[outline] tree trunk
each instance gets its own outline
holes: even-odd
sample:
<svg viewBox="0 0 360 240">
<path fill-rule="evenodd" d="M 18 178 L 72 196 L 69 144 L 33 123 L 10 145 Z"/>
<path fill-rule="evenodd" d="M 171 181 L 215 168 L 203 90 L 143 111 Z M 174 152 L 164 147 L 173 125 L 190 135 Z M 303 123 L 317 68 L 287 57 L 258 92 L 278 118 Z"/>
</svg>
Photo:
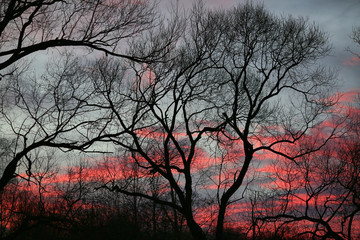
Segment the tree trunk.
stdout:
<svg viewBox="0 0 360 240">
<path fill-rule="evenodd" d="M 18 153 L 10 163 L 8 163 L 0 179 L 0 193 L 3 191 L 6 186 L 15 176 L 17 165 L 20 160 L 27 152 L 28 151 L 24 152 L 25 151 Z"/>
<path fill-rule="evenodd" d="M 187 226 L 188 226 L 190 231 L 192 235 L 195 240 L 205 240 L 207 239 L 205 235 L 205 234 L 200 226 L 196 223 L 192 217 L 188 218 L 186 218 L 187 222 Z"/>
<path fill-rule="evenodd" d="M 153 234 L 156 235 L 157 231 L 157 227 L 156 212 L 156 205 L 155 201 L 153 201 L 152 206 L 152 214 L 153 230 Z"/>
<path fill-rule="evenodd" d="M 230 199 L 240 187 L 242 184 L 248 170 L 251 161 L 253 156 L 252 147 L 250 144 L 245 144 L 245 160 L 239 175 L 234 183 L 222 196 L 219 208 L 216 230 L 216 240 L 224 240 L 224 220 L 227 207 Z"/>
<path fill-rule="evenodd" d="M 216 240 L 223 240 L 224 238 L 224 220 L 226 209 L 226 205 L 220 205 L 218 216 L 216 230 Z"/>
</svg>

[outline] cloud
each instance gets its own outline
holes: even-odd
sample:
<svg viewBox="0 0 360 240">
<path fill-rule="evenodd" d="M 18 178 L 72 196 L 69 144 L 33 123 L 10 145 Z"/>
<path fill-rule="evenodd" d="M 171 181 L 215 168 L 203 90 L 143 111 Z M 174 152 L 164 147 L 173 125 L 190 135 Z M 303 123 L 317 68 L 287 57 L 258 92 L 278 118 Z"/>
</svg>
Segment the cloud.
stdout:
<svg viewBox="0 0 360 240">
<path fill-rule="evenodd" d="M 352 67 L 354 66 L 358 66 L 360 63 L 360 58 L 356 56 L 352 56 L 354 57 L 348 58 L 342 61 L 343 65 Z"/>
<path fill-rule="evenodd" d="M 347 103 L 346 102 L 350 103 L 354 102 L 354 99 L 356 102 L 356 98 L 360 93 L 360 89 L 350 89 L 349 91 L 341 94 L 341 102 Z"/>
<path fill-rule="evenodd" d="M 246 187 L 251 190 L 257 191 L 266 190 L 276 196 L 273 200 L 274 205 L 265 202 L 262 204 L 259 197 L 255 210 L 260 214 L 279 211 L 288 196 L 275 195 L 275 190 L 282 192 L 291 192 L 291 208 L 301 211 L 306 204 L 318 207 L 324 206 L 329 203 L 341 204 L 341 192 L 320 190 L 315 195 L 311 190 L 308 194 L 305 190 L 312 189 L 320 189 L 332 176 L 333 170 L 337 175 L 340 169 L 336 163 L 337 155 L 331 155 L 325 149 L 317 152 L 313 159 L 298 159 L 296 163 L 277 156 L 270 152 L 262 151 L 254 156 L 254 165 L 250 166 L 248 177 L 251 181 L 252 173 L 257 178 Z M 150 174 L 150 170 L 138 168 L 132 156 L 127 154 L 118 156 L 110 156 L 96 159 L 96 164 L 87 165 L 83 167 L 75 166 L 64 168 L 62 172 L 56 174 L 52 172 L 47 173 L 52 177 L 43 179 L 43 186 L 48 190 L 41 193 L 50 201 L 55 199 L 57 204 L 64 204 L 63 196 L 74 195 L 81 184 L 95 182 L 102 184 L 113 181 L 131 180 L 137 178 L 144 186 L 144 191 L 150 191 L 149 179 L 153 177 L 157 178 L 157 174 Z M 200 207 L 196 209 L 195 216 L 196 220 L 204 225 L 211 224 L 216 221 L 216 215 L 218 208 L 216 197 L 217 189 L 221 193 L 227 189 L 241 168 L 244 156 L 241 145 L 241 141 L 235 141 L 231 144 L 224 145 L 220 155 L 214 155 L 208 152 L 206 146 L 197 148 L 194 154 L 193 165 L 194 184 L 198 184 L 196 194 L 205 193 L 209 194 L 203 196 Z M 253 196 L 248 194 L 247 198 L 229 205 L 226 216 L 226 227 L 235 227 L 246 226 L 247 216 L 251 216 L 253 210 L 249 199 Z M 154 127 L 148 127 L 137 131 L 138 136 L 152 143 L 158 143 L 157 148 L 151 147 L 148 154 L 155 162 L 161 163 L 164 149 L 161 143 L 167 134 Z M 329 119 L 306 135 L 304 141 L 310 146 L 327 137 L 327 130 L 334 127 L 334 123 Z M 180 146 L 186 155 L 190 152 L 187 139 L 187 135 L 180 126 L 173 135 L 179 142 Z M 358 94 L 359 90 L 353 90 L 341 95 L 339 104 L 352 103 L 352 99 Z M 253 141 L 257 144 L 267 144 L 276 141 L 275 137 L 264 132 L 259 132 L 262 142 L 257 142 L 255 137 Z M 33 184 L 24 183 L 17 188 L 31 193 L 36 197 L 39 188 Z M 182 160 L 177 151 L 176 147 L 172 146 L 171 159 L 174 165 L 181 167 Z M 169 195 L 169 188 L 167 183 L 159 182 L 157 195 L 165 197 Z M 85 202 L 79 201 L 76 207 L 84 209 L 92 207 Z M 336 150 L 335 146 L 342 146 L 335 139 L 329 150 Z M 138 156 L 137 162 L 147 166 L 144 157 Z M 351 113 L 359 117 L 359 109 L 355 108 Z M 289 153 L 297 150 L 298 145 L 292 145 Z M 327 165 L 330 161 L 334 161 L 334 165 Z M 312 171 L 306 171 L 305 165 Z M 22 174 L 23 179 L 28 175 Z M 276 130 L 278 126 L 271 126 Z M 61 186 L 55 188 L 55 184 Z M 243 188 L 238 191 L 239 195 Z M 344 174 L 350 175 L 348 171 Z M 226 141 L 226 137 L 221 140 Z"/>
</svg>

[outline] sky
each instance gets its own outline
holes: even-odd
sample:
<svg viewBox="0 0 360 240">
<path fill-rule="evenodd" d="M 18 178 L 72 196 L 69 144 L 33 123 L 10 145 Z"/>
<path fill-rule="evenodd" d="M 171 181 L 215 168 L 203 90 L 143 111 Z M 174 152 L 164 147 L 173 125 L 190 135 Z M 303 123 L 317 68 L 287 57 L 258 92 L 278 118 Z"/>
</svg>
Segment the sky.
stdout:
<svg viewBox="0 0 360 240">
<path fill-rule="evenodd" d="M 332 55 L 325 59 L 323 64 L 327 67 L 337 70 L 339 82 L 339 91 L 347 91 L 360 88 L 360 59 L 356 57 L 345 49 L 350 48 L 352 51 L 360 53 L 360 46 L 357 46 L 349 37 L 354 26 L 360 26 L 360 0 L 271 0 L 255 1 L 253 2 L 263 3 L 265 7 L 275 14 L 281 16 L 291 15 L 295 17 L 303 17 L 316 24 L 324 31 L 329 34 L 329 41 L 333 48 Z M 230 8 L 246 1 L 244 0 L 204 0 L 205 6 L 212 8 Z M 193 0 L 184 0 L 179 3 L 188 9 L 192 6 Z M 169 0 L 160 0 L 161 4 L 168 4 Z"/>
<path fill-rule="evenodd" d="M 268 10 L 278 15 L 292 15 L 295 17 L 304 17 L 309 19 L 309 21 L 318 24 L 321 29 L 329 34 L 329 40 L 333 47 L 332 55 L 325 59 L 323 64 L 332 69 L 337 69 L 340 87 L 339 91 L 350 91 L 354 89 L 360 90 L 360 59 L 345 49 L 349 48 L 356 52 L 360 53 L 360 46 L 357 46 L 349 37 L 354 26 L 360 26 L 360 0 L 270 0 L 256 1 L 260 3 L 262 2 Z M 206 6 L 210 8 L 230 8 L 240 3 L 244 2 L 244 0 L 203 0 Z M 187 8 L 190 8 L 194 0 L 184 0 L 179 3 Z M 168 0 L 160 0 L 162 4 L 167 5 L 170 1 Z M 261 171 L 265 171 L 266 166 L 262 166 Z M 62 176 L 60 175 L 57 181 L 60 181 Z"/>
</svg>

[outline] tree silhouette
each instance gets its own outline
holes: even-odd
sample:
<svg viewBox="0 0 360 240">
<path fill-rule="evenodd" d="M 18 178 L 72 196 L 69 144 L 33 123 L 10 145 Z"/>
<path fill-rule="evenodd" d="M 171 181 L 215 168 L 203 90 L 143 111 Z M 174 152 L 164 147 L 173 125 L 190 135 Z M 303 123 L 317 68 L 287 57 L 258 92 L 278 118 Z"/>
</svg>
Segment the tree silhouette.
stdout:
<svg viewBox="0 0 360 240">
<path fill-rule="evenodd" d="M 359 46 L 360 46 L 360 26 L 356 26 L 358 27 L 354 27 L 353 31 L 351 36 L 350 36 L 353 41 Z M 360 57 L 360 54 L 358 53 L 353 52 L 351 51 L 355 56 Z"/>
<path fill-rule="evenodd" d="M 87 99 L 90 93 L 83 92 L 86 89 L 83 83 L 84 79 L 84 72 L 76 68 L 78 61 L 68 58 L 63 62 L 49 67 L 48 71 L 49 75 L 44 76 L 40 82 L 36 76 L 28 76 L 25 74 L 14 75 L 7 81 L 2 81 L 1 92 L 1 104 L 0 119 L 6 128 L 2 129 L 8 134 L 10 132 L 16 137 L 10 146 L 11 156 L 8 162 L 4 162 L 5 166 L 0 181 L 0 191 L 2 191 L 5 187 L 13 178 L 17 177 L 16 171 L 21 162 L 24 166 L 28 175 L 31 176 L 32 165 L 36 159 L 32 157 L 31 153 L 37 149 L 46 147 L 53 148 L 58 148 L 64 150 L 85 150 L 90 146 L 93 141 L 89 135 L 82 135 L 88 133 L 91 127 L 84 127 L 89 124 L 93 125 L 93 119 L 89 118 L 84 120 L 83 116 L 95 111 L 94 109 L 84 108 L 84 103 Z M 79 133 L 80 129 L 84 129 L 85 128 L 85 132 Z"/>
<path fill-rule="evenodd" d="M 359 111 L 358 106 L 351 106 L 342 117 L 334 121 L 342 121 L 341 128 L 343 133 L 340 138 L 332 139 L 319 153 L 300 158 L 296 163 L 285 163 L 274 165 L 274 175 L 270 184 L 274 186 L 274 191 L 271 193 L 269 198 L 264 198 L 263 201 L 270 201 L 277 205 L 277 209 L 271 213 L 262 213 L 258 212 L 258 219 L 264 221 L 278 221 L 279 229 L 295 223 L 299 223 L 305 226 L 297 233 L 300 235 L 307 235 L 311 237 L 322 238 L 347 239 L 356 239 L 358 236 L 352 234 L 356 224 L 355 222 L 359 212 L 359 195 L 358 191 L 359 169 L 359 159 L 358 155 L 359 147 L 359 131 L 358 127 L 359 115 Z M 262 208 L 262 204 L 259 202 L 257 207 Z M 315 135 L 314 138 L 318 138 L 322 135 Z"/>
<path fill-rule="evenodd" d="M 21 59 L 35 52 L 53 47 L 84 47 L 90 50 L 97 50 L 109 55 L 127 59 L 137 62 L 147 62 L 158 61 L 161 57 L 158 53 L 165 53 L 178 37 L 175 29 L 179 28 L 176 24 L 165 26 L 157 14 L 155 2 L 132 1 L 64 1 L 60 0 L 42 1 L 35 0 L 31 1 L 6 0 L 2 2 L 0 10 L 0 54 L 1 58 L 0 69 L 4 71 L 0 76 L 5 77 L 1 84 L 1 118 L 17 137 L 13 153 L 13 159 L 7 163 L 0 180 L 0 192 L 14 176 L 20 162 L 28 153 L 37 148 L 46 146 L 56 148 L 86 150 L 94 141 L 87 140 L 87 144 L 74 144 L 77 140 L 72 140 L 68 137 L 72 131 L 90 122 L 86 120 L 78 125 L 71 121 L 85 113 L 80 109 L 86 100 L 85 96 L 81 97 L 73 95 L 78 87 L 83 84 L 79 79 L 80 75 L 71 70 L 79 68 L 65 56 L 64 65 L 66 69 L 44 73 L 45 82 L 37 76 L 31 74 L 31 70 L 26 64 L 20 63 Z M 31 117 L 22 123 L 15 120 L 16 111 L 22 112 Z M 140 44 L 138 38 L 157 41 L 151 48 L 145 44 Z M 136 55 L 136 51 L 140 46 L 147 49 L 140 55 Z M 59 69 L 61 60 L 58 59 L 54 69 Z M 28 167 L 31 168 L 31 162 L 28 158 Z M 7 127 L 3 126 L 1 130 L 7 131 Z M 60 55 L 68 55 L 62 51 Z M 23 81 L 27 77 L 29 82 Z M 65 133 L 69 135 L 63 139 Z M 71 128 L 64 129 L 65 125 Z M 50 86 L 47 90 L 45 84 Z"/>
<path fill-rule="evenodd" d="M 136 60 L 138 56 L 127 55 L 121 47 L 124 46 L 124 40 L 134 36 L 152 28 L 156 22 L 155 4 L 149 2 L 145 3 L 142 1 L 93 1 L 33 0 L 29 1 L 11 0 L 2 0 L 0 10 L 0 54 L 1 58 L 0 67 L 1 71 L 26 56 L 38 51 L 53 47 L 70 46 L 84 47 L 102 51 L 106 53 Z"/>
<path fill-rule="evenodd" d="M 103 187 L 128 195 L 142 197 L 173 208 L 183 215 L 194 239 L 206 239 L 206 235 L 199 221 L 196 202 L 206 203 L 201 200 L 203 186 L 215 182 L 218 191 L 207 193 L 218 205 L 211 221 L 216 223 L 216 239 L 224 239 L 224 225 L 227 207 L 242 197 L 237 194 L 244 186 L 249 167 L 256 155 L 266 152 L 284 157 L 291 161 L 319 150 L 334 136 L 335 130 L 331 131 L 322 139 L 305 148 L 300 147 L 299 142 L 328 115 L 327 109 L 332 106 L 335 99 L 328 98 L 329 89 L 333 87 L 333 75 L 316 62 L 329 53 L 326 34 L 304 20 L 290 17 L 278 18 L 269 13 L 261 6 L 248 3 L 227 11 L 206 11 L 201 4 L 195 5 L 182 38 L 163 61 L 142 65 L 133 62 L 124 64 L 105 60 L 98 62 L 91 77 L 101 97 L 99 104 L 110 112 L 108 116 L 113 120 L 112 127 L 107 129 L 109 136 L 105 141 L 112 142 L 130 153 L 132 157 L 145 172 L 158 174 L 166 180 L 169 188 L 173 189 L 176 196 L 176 202 L 167 200 L 161 196 L 153 196 L 146 193 L 133 191 L 125 186 L 110 184 Z M 210 171 L 218 171 L 216 179 L 203 172 L 203 167 Z M 222 159 L 208 160 L 222 151 L 225 155 Z M 227 152 L 223 150 L 230 146 Z"/>
<path fill-rule="evenodd" d="M 59 205 L 65 206 L 60 215 L 81 226 L 81 221 L 92 223 L 125 217 L 137 231 L 142 227 L 160 233 L 159 222 L 166 222 L 179 234 L 185 221 L 193 239 L 226 239 L 226 227 L 231 221 L 231 209 L 246 198 L 250 199 L 252 232 L 255 239 L 259 225 L 284 218 L 274 207 L 269 214 L 258 210 L 271 187 L 264 190 L 259 182 L 266 177 L 266 172 L 260 172 L 268 159 L 281 159 L 276 167 L 281 170 L 276 177 L 286 182 L 295 175 L 305 177 L 303 182 L 291 182 L 292 188 L 276 188 L 269 204 L 278 204 L 274 199 L 281 198 L 280 210 L 294 222 L 300 216 L 285 212 L 295 209 L 288 206 L 290 197 L 298 194 L 297 190 L 304 186 L 309 198 L 304 201 L 305 207 L 314 199 L 326 194 L 335 197 L 328 187 L 334 183 L 355 198 L 352 204 L 357 203 L 357 169 L 351 177 L 345 173 L 347 168 L 356 169 L 352 163 L 341 165 L 341 171 L 332 171 L 327 164 L 332 155 L 327 152 L 342 132 L 344 121 L 338 121 L 326 126 L 338 98 L 333 96 L 335 74 L 318 63 L 330 53 L 327 35 L 303 18 L 278 17 L 270 13 L 261 5 L 246 3 L 229 10 L 206 10 L 202 2 L 195 4 L 188 16 L 182 16 L 176 10 L 173 19 L 151 22 L 156 15 L 143 16 L 154 9 L 133 1 L 125 1 L 124 6 L 114 1 L 104 3 L 96 1 L 49 2 L 45 11 L 39 1 L 18 4 L 34 4 L 22 13 L 29 17 L 20 25 L 18 45 L 5 52 L 5 67 L 34 52 L 32 46 L 48 46 L 54 37 L 61 37 L 55 43 L 84 46 L 107 52 L 108 56 L 85 62 L 69 54 L 49 67 L 41 78 L 18 69 L 1 82 L 1 121 L 15 137 L 11 150 L 12 156 L 6 164 L 0 183 L 0 190 L 6 191 L 10 181 L 16 177 L 37 182 L 40 196 L 42 187 L 41 174 L 33 172 L 42 156 L 34 154 L 39 150 L 56 149 L 66 152 L 75 150 L 85 152 L 107 154 L 96 170 L 100 176 L 86 181 L 86 171 L 94 167 L 69 169 L 67 184 L 59 184 Z M 38 23 L 35 17 L 50 18 L 56 15 L 68 19 L 61 28 L 48 29 Z M 347 205 L 346 210 L 353 209 L 349 199 L 329 200 L 325 202 L 325 211 L 334 212 L 332 208 Z M 347 223 L 353 222 L 358 210 L 346 214 Z M 329 221 L 311 216 L 317 224 L 325 226 Z M 31 29 L 42 29 L 43 43 Z M 118 52 L 126 39 L 128 48 L 124 54 Z M 329 236 L 338 236 L 330 225 Z M 10 20 L 4 31 L 11 31 Z M 45 206 L 45 198 L 39 201 L 40 206 Z M 314 168 L 322 166 L 321 171 L 312 172 Z M 326 172 L 326 178 L 314 177 Z M 115 208 L 117 215 L 108 214 Z M 278 231 L 291 226 L 284 224 Z M 116 156 L 109 154 L 116 148 Z"/>
</svg>

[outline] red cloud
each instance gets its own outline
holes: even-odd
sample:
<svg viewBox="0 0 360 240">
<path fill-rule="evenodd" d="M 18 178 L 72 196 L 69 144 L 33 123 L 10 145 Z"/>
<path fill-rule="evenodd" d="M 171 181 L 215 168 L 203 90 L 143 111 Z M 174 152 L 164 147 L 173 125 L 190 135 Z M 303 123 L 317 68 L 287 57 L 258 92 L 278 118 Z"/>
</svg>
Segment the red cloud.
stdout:
<svg viewBox="0 0 360 240">
<path fill-rule="evenodd" d="M 360 89 L 352 89 L 349 91 L 341 94 L 341 101 L 343 102 L 347 102 L 351 103 L 355 101 L 354 100 L 358 95 L 359 93 L 360 95 Z"/>
<path fill-rule="evenodd" d="M 42 184 L 45 184 L 48 191 L 41 193 L 50 199 L 55 199 L 57 195 L 64 194 L 54 189 L 51 184 L 62 183 L 72 184 L 81 181 L 85 182 L 94 180 L 103 183 L 109 182 L 112 180 L 123 180 L 135 173 L 140 178 L 145 178 L 150 177 L 149 170 L 136 168 L 136 161 L 130 156 L 115 156 L 99 159 L 99 163 L 82 168 L 74 166 L 68 169 L 69 171 L 58 174 L 54 177 L 43 179 Z M 226 189 L 227 183 L 233 179 L 241 165 L 242 159 L 244 156 L 241 145 L 241 141 L 235 141 L 231 144 L 223 146 L 224 156 L 213 156 L 205 150 L 197 147 L 193 161 L 193 174 L 200 174 L 209 168 L 209 176 L 206 176 L 212 181 L 203 182 L 203 189 L 212 190 L 222 189 Z M 289 189 L 290 187 L 286 181 L 282 181 L 278 178 L 283 176 L 283 179 L 292 178 L 291 187 L 301 189 L 304 179 L 301 174 L 301 168 L 292 167 L 291 162 L 266 151 L 260 151 L 253 157 L 262 164 L 251 170 L 260 175 L 272 177 L 270 180 L 257 183 L 259 188 L 268 189 Z M 320 206 L 330 201 L 335 202 L 339 200 L 338 196 L 327 192 L 320 192 L 315 198 L 309 199 L 309 195 L 301 191 L 293 194 L 291 199 L 293 207 L 302 206 L 307 203 L 313 206 L 317 204 Z M 241 214 L 250 214 L 252 209 L 249 202 L 238 202 L 229 206 L 227 214 L 227 227 L 237 227 L 243 225 L 244 219 L 237 217 Z M 304 142 L 314 145 L 319 140 L 328 137 L 327 130 L 335 126 L 331 120 L 326 120 L 319 127 L 308 133 L 305 137 Z M 198 208 L 195 214 L 197 220 L 202 223 L 206 224 L 216 220 L 213 213 L 217 211 L 218 206 L 214 203 L 209 203 L 208 205 Z M 148 127 L 137 131 L 138 135 L 145 139 L 160 142 L 166 137 L 166 133 L 162 132 L 154 127 Z M 265 130 L 264 132 L 259 132 L 260 138 L 252 138 L 253 143 L 257 146 L 264 144 L 268 144 L 277 140 L 277 138 L 286 137 L 281 135 L 277 136 L 268 135 Z M 186 140 L 187 136 L 181 129 L 173 134 L 176 139 L 184 144 L 180 147 L 186 152 L 190 150 Z M 353 103 L 353 97 L 357 95 L 360 90 L 354 90 L 342 95 L 341 101 L 338 106 L 344 107 L 345 103 Z M 36 194 L 39 190 L 38 186 L 31 184 L 19 185 L 18 189 Z M 275 211 L 281 208 L 281 198 L 275 207 L 270 209 L 266 205 L 262 206 L 260 205 L 256 206 L 256 210 L 260 212 L 265 212 L 271 210 Z M 312 179 L 307 184 L 315 184 L 321 181 L 322 173 L 320 169 L 319 171 L 308 175 Z M 159 148 L 148 154 L 156 162 L 161 162 L 161 143 Z M 220 164 L 226 168 L 226 172 L 219 176 L 219 171 L 210 171 L 212 167 L 216 167 Z M 181 166 L 181 158 L 176 154 L 176 148 L 174 148 L 174 155 L 172 160 L 175 165 Z M 314 163 L 320 162 L 320 157 L 327 154 L 326 150 L 317 152 L 318 160 L 309 162 Z M 351 115 L 358 115 L 360 110 L 357 108 L 343 108 L 351 111 Z M 145 160 L 140 155 L 136 160 L 141 164 L 147 166 Z M 91 207 L 80 201 L 78 207 L 84 208 Z M 278 160 L 277 165 L 273 166 L 270 160 Z M 166 185 L 165 184 L 159 193 L 166 192 Z M 292 146 L 292 151 L 296 151 L 297 143 Z M 334 139 L 334 146 L 340 146 Z M 356 58 L 357 63 L 360 62 L 360 58 Z M 56 204 L 64 204 L 60 200 Z M 277 126 L 271 126 L 275 129 L 280 128 Z M 22 174 L 23 179 L 28 175 Z M 9 199 L 6 204 L 11 204 Z M 226 141 L 226 137 L 222 140 Z"/>
<path fill-rule="evenodd" d="M 349 66 L 356 66 L 360 64 L 360 58 L 356 56 L 353 56 L 353 57 L 345 59 L 342 63 L 344 64 L 342 65 Z"/>
</svg>

